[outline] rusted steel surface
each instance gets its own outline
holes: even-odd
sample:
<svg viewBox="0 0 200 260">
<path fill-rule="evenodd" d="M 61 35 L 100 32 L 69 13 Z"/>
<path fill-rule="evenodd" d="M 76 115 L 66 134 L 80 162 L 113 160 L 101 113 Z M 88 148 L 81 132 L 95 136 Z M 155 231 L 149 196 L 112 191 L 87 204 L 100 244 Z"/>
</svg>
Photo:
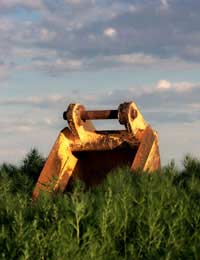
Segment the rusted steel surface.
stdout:
<svg viewBox="0 0 200 260">
<path fill-rule="evenodd" d="M 135 103 L 131 102 L 125 102 L 119 106 L 118 110 L 95 110 L 87 111 L 84 106 L 77 104 L 70 104 L 67 110 L 63 114 L 64 119 L 68 121 L 68 127 L 61 131 L 50 153 L 36 185 L 33 195 L 37 199 L 41 190 L 59 190 L 64 191 L 70 179 L 79 178 L 83 180 L 88 187 L 101 183 L 107 174 L 112 170 L 125 164 L 134 171 L 140 170 L 152 172 L 160 169 L 160 158 L 157 133 L 146 123 Z M 111 130 L 97 131 L 91 121 L 91 119 L 118 119 L 120 124 L 125 125 L 125 130 Z"/>
<path fill-rule="evenodd" d="M 80 115 L 82 120 L 84 121 L 89 120 L 108 119 L 117 119 L 118 117 L 118 110 L 99 110 L 101 111 L 95 110 L 97 111 L 93 110 L 95 111 L 82 111 Z"/>
<path fill-rule="evenodd" d="M 120 124 L 121 124 L 125 125 L 129 123 L 129 117 L 134 120 L 137 116 L 138 115 L 137 110 L 132 107 L 130 103 L 124 102 L 126 103 L 120 104 L 120 105 L 118 109 L 119 111 L 119 120 Z"/>
<path fill-rule="evenodd" d="M 91 139 L 86 142 L 82 142 L 81 143 L 79 139 L 74 140 L 74 141 L 70 146 L 71 151 L 103 151 L 110 150 L 114 149 L 118 147 L 119 149 L 128 148 L 133 148 L 138 147 L 139 143 L 139 141 L 129 133 L 126 131 L 120 131 L 116 133 L 111 134 L 111 132 L 109 135 L 109 131 L 100 131 L 100 134 L 97 135 L 95 140 L 91 142 Z"/>
<path fill-rule="evenodd" d="M 38 197 L 40 191 L 48 191 L 55 190 L 59 189 L 63 191 L 65 188 L 78 160 L 71 152 L 69 148 L 70 141 L 72 137 L 71 132 L 68 128 L 64 128 L 60 133 L 48 157 L 44 167 L 40 175 L 34 190 L 33 193 L 33 197 L 36 198 Z"/>
<path fill-rule="evenodd" d="M 151 150 L 145 164 L 144 170 L 151 172 L 154 172 L 160 169 L 161 167 L 160 155 L 159 151 L 158 138 L 157 132 L 154 132 L 155 139 L 152 146 Z"/>
<path fill-rule="evenodd" d="M 152 147 L 155 140 L 155 136 L 151 128 L 149 127 L 147 127 L 144 131 L 143 133 L 142 140 L 138 148 L 138 150 L 133 162 L 131 169 L 135 171 L 139 170 L 143 170 L 144 168 L 149 155 Z"/>
</svg>

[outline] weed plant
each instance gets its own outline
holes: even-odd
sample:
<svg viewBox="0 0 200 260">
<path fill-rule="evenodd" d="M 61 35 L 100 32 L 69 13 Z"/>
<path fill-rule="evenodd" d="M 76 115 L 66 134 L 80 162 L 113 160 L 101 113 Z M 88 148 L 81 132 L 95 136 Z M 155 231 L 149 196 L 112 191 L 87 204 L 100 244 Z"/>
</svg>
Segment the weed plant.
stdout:
<svg viewBox="0 0 200 260">
<path fill-rule="evenodd" d="M 151 175 L 139 172 L 135 175 L 126 168 L 118 169 L 110 173 L 102 184 L 87 191 L 84 184 L 77 180 L 73 184 L 72 189 L 64 194 L 42 194 L 37 202 L 32 205 L 31 194 L 36 180 L 45 161 L 35 149 L 28 154 L 19 167 L 8 164 L 0 165 L 0 228 L 0 259 L 40 260 L 91 259 L 99 260 L 116 259 L 199 259 L 200 255 L 200 161 L 190 156 L 186 156 L 183 163 L 184 169 L 180 171 L 173 162 L 160 171 Z"/>
</svg>

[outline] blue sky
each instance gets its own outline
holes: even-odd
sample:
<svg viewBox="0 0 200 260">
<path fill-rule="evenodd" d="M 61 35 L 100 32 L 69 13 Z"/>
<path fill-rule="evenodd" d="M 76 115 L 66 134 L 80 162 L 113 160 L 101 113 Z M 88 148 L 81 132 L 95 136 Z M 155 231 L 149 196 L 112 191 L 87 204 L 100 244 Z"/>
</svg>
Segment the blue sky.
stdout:
<svg viewBox="0 0 200 260">
<path fill-rule="evenodd" d="M 1 90 L 0 105 L 0 161 L 18 162 L 32 147 L 36 147 L 46 156 L 55 140 L 58 133 L 66 124 L 62 119 L 62 112 L 71 101 L 83 104 L 89 108 L 117 108 L 120 102 L 132 100 L 137 103 L 145 118 L 159 133 L 162 163 L 165 164 L 173 158 L 179 163 L 187 152 L 199 157 L 200 147 L 200 72 L 200 1 L 194 0 L 99 0 L 0 0 L 0 86 Z"/>
</svg>

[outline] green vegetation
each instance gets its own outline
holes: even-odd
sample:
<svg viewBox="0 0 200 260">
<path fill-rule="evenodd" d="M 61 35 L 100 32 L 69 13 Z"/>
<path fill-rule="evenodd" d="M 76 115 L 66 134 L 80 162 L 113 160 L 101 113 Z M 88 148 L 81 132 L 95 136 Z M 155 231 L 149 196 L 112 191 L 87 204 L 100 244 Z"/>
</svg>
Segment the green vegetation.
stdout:
<svg viewBox="0 0 200 260">
<path fill-rule="evenodd" d="M 32 150 L 26 157 L 19 167 L 6 164 L 0 165 L 0 221 L 1 225 L 0 238 L 0 259 L 32 259 L 50 259 L 54 260 L 73 259 L 107 259 L 199 259 L 200 251 L 200 161 L 189 156 L 185 157 L 182 171 L 178 170 L 173 162 L 155 174 L 151 175 L 139 173 L 135 175 L 126 168 L 117 170 L 109 175 L 102 185 L 87 191 L 82 182 L 76 181 L 71 189 L 64 194 L 42 194 L 41 198 L 35 203 L 31 203 L 31 193 L 44 161 L 36 150 Z"/>
</svg>

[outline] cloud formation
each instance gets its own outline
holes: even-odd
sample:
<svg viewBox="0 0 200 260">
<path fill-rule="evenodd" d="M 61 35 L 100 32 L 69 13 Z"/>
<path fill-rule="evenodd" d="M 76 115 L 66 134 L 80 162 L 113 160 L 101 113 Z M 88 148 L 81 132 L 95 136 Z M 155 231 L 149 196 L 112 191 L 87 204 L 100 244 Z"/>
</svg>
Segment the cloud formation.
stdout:
<svg viewBox="0 0 200 260">
<path fill-rule="evenodd" d="M 170 60 L 170 66 L 175 68 L 181 64 L 187 64 L 191 66 L 199 66 L 200 56 L 200 34 L 199 30 L 200 18 L 198 11 L 200 7 L 200 4 L 195 0 L 179 2 L 180 0 L 169 1 L 165 0 L 133 1 L 128 0 L 122 1 L 109 1 L 109 7 L 107 1 L 97 1 L 87 0 L 83 1 L 75 0 L 61 0 L 57 1 L 47 0 L 10 0 L 6 1 L 4 0 L 0 2 L 0 34 L 0 53 L 1 57 L 7 57 L 11 62 L 20 63 L 19 67 L 25 67 L 37 71 L 41 70 L 48 71 L 55 68 L 55 75 L 60 71 L 66 73 L 73 70 L 86 70 L 92 66 L 97 69 L 102 69 L 116 67 L 116 63 L 122 66 L 137 64 L 144 65 L 148 62 L 157 64 L 158 67 Z M 24 52 L 29 52 L 29 56 L 23 66 L 20 54 L 14 55 L 15 48 L 23 48 Z M 25 13 L 27 18 L 20 19 L 20 16 L 11 16 L 8 18 L 7 14 L 13 14 L 13 8 L 18 8 L 23 11 L 22 18 Z M 30 55 L 30 52 L 40 52 L 40 56 Z M 54 56 L 46 55 L 47 52 L 54 53 Z M 2 14 L 6 9 L 6 16 Z M 32 9 L 32 14 L 28 15 Z"/>
<path fill-rule="evenodd" d="M 14 150 L 25 151 L 17 154 L 21 156 L 26 152 L 34 145 L 38 146 L 43 153 L 47 155 L 59 131 L 63 128 L 67 126 L 67 122 L 62 119 L 62 112 L 69 103 L 77 102 L 77 94 L 78 96 L 78 102 L 86 106 L 86 108 L 92 109 L 117 108 L 121 102 L 128 101 L 127 97 L 136 103 L 144 116 L 145 120 L 151 124 L 159 132 L 160 140 L 160 145 L 162 158 L 165 162 L 172 158 L 182 159 L 184 149 L 180 150 L 180 147 L 187 147 L 187 152 L 198 152 L 199 148 L 197 138 L 199 134 L 200 118 L 200 108 L 199 104 L 200 96 L 200 83 L 196 84 L 189 82 L 171 82 L 165 79 L 163 79 L 151 86 L 145 86 L 136 92 L 135 87 L 127 89 L 111 91 L 108 93 L 100 93 L 97 95 L 87 95 L 76 93 L 69 99 L 69 97 L 60 95 L 38 96 L 30 96 L 22 98 L 3 98 L 0 100 L 1 114 L 5 110 L 9 112 L 6 119 L 1 116 L 1 129 L 0 134 L 2 138 L 1 147 L 5 148 L 5 152 L 1 154 L 1 160 L 6 160 L 9 153 L 8 136 Z M 111 120 L 105 123 L 101 122 L 94 123 L 98 129 L 122 129 L 116 120 L 116 124 Z M 12 155 L 12 161 L 20 158 L 15 155 Z M 172 143 L 177 145 L 170 151 Z"/>
<path fill-rule="evenodd" d="M 200 87 L 198 73 L 200 66 L 200 33 L 199 29 L 200 19 L 199 13 L 200 7 L 200 1 L 194 0 L 108 0 L 11 0 L 0 0 L 0 80 L 1 86 L 5 85 L 0 102 L 1 112 L 1 135 L 5 136 L 9 134 L 11 148 L 12 147 L 20 135 L 27 136 L 26 142 L 30 141 L 43 144 L 43 139 L 55 138 L 55 131 L 62 129 L 62 111 L 66 104 L 77 101 L 87 105 L 91 108 L 116 107 L 128 98 L 136 102 L 147 120 L 157 125 L 159 130 L 175 142 L 174 131 L 170 131 L 172 125 L 177 129 L 184 132 L 185 136 L 188 130 L 193 128 L 193 133 L 197 136 L 200 113 L 199 101 L 200 97 Z M 60 90 L 59 82 L 67 81 L 66 88 L 79 90 L 73 95 L 70 91 L 70 97 Z M 98 73 L 102 75 L 102 84 L 99 75 L 97 85 L 100 89 L 90 93 L 88 84 L 93 85 L 97 84 L 89 78 L 95 77 Z M 123 84 L 121 88 L 115 87 L 120 85 L 114 77 L 114 73 L 118 78 L 122 75 Z M 52 87 L 45 87 L 48 93 L 40 91 L 44 81 Z M 146 86 L 136 86 L 139 76 Z M 6 151 L 7 143 L 4 137 L 1 145 Z M 90 75 L 80 88 L 81 80 L 89 74 Z M 22 140 L 18 150 L 24 150 L 24 140 Z M 111 83 L 112 87 L 103 89 L 105 85 Z M 130 80 L 132 75 L 136 76 L 137 80 Z M 20 98 L 14 96 L 21 90 Z M 187 131 L 182 128 L 185 123 L 188 127 Z M 148 82 L 149 79 L 156 82 L 154 85 Z M 129 79 L 127 81 L 124 75 L 128 75 Z M 186 73 L 191 74 L 188 79 Z M 28 120 L 30 114 L 32 121 Z M 192 123 L 197 128 L 191 127 Z M 39 130 L 42 134 L 38 137 Z M 71 80 L 77 76 L 77 80 Z M 195 80 L 192 75 L 196 75 Z M 33 90 L 33 80 L 35 85 Z M 5 108 L 7 114 L 5 118 Z M 10 121 L 5 120 L 9 117 Z"/>
<path fill-rule="evenodd" d="M 200 83 L 196 84 L 188 82 L 172 82 L 165 80 L 161 80 L 154 86 L 148 86 L 139 91 L 139 89 L 135 95 L 135 87 L 121 90 L 117 89 L 108 93 L 103 93 L 99 92 L 98 95 L 79 95 L 78 102 L 86 105 L 89 102 L 90 107 L 97 107 L 101 108 L 106 107 L 118 107 L 119 104 L 124 102 L 129 96 L 129 101 L 133 101 L 136 102 L 146 116 L 149 121 L 160 123 L 191 122 L 200 121 L 200 109 L 199 105 L 200 95 Z M 67 104 L 76 102 L 77 96 L 77 92 L 74 96 L 73 93 L 70 98 L 62 95 L 53 95 L 41 97 L 42 96 L 35 96 L 23 98 L 12 98 L 2 99 L 0 102 L 0 106 L 16 106 L 25 106 L 39 108 L 48 111 L 58 111 L 55 113 L 61 113 Z"/>
<path fill-rule="evenodd" d="M 0 3 L 0 8 L 3 9 L 8 9 L 18 7 L 24 7 L 30 9 L 38 9 L 42 8 L 43 4 L 42 5 L 42 0 L 1 0 Z"/>
<path fill-rule="evenodd" d="M 106 37 L 113 38 L 117 35 L 117 33 L 116 29 L 112 28 L 113 27 L 109 27 L 104 30 L 104 34 Z"/>
</svg>

